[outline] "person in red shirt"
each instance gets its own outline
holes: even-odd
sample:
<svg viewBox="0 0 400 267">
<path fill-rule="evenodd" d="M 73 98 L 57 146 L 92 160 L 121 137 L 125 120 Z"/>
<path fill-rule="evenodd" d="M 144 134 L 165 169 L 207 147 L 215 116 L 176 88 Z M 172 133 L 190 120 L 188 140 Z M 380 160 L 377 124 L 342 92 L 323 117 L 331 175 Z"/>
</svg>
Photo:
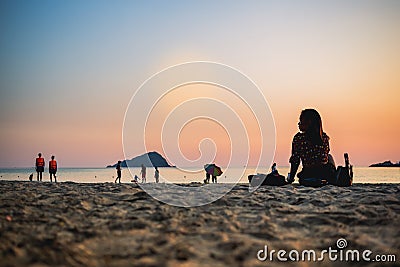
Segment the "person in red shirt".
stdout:
<svg viewBox="0 0 400 267">
<path fill-rule="evenodd" d="M 55 183 L 56 182 L 57 182 L 56 178 L 57 166 L 57 161 L 53 159 L 56 157 L 54 155 L 51 157 L 51 161 L 49 161 L 49 166 L 50 180 L 52 183 L 52 176 L 54 176 Z"/>
<path fill-rule="evenodd" d="M 290 159 L 291 166 L 288 181 L 290 183 L 294 181 L 300 162 L 300 160 L 303 166 L 302 170 L 298 175 L 300 184 L 306 185 L 306 179 L 313 178 L 327 181 L 331 179 L 335 172 L 335 165 L 332 157 L 330 154 L 329 137 L 323 130 L 321 116 L 315 109 L 306 109 L 301 112 L 300 119 L 298 124 L 300 132 L 295 135 L 292 142 L 292 153 Z"/>
<path fill-rule="evenodd" d="M 38 153 L 38 158 L 36 158 L 35 167 L 36 167 L 37 177 L 37 181 L 42 181 L 42 174 L 44 171 L 45 161 L 43 157 L 42 159 L 42 154 L 40 153 Z"/>
</svg>

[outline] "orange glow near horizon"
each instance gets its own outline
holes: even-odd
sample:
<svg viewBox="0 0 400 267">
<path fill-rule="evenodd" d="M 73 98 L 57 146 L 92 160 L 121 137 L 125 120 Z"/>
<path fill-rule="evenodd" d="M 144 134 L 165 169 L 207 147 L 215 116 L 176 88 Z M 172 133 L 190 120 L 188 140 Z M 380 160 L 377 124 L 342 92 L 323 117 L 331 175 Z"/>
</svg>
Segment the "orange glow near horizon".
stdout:
<svg viewBox="0 0 400 267">
<path fill-rule="evenodd" d="M 213 85 L 205 84 L 192 84 L 179 87 L 171 91 L 161 99 L 154 108 L 147 121 L 146 132 L 146 142 L 148 151 L 156 150 L 165 155 L 162 144 L 162 134 L 166 134 L 163 130 L 164 122 L 171 120 L 179 120 L 185 116 L 185 113 L 182 114 L 181 107 L 184 111 L 184 106 L 190 106 L 190 109 L 196 111 L 205 109 L 212 114 L 218 114 L 224 110 L 224 119 L 230 116 L 235 120 L 239 120 L 247 132 L 248 137 L 244 140 L 238 142 L 242 152 L 249 154 L 249 164 L 255 165 L 260 154 L 261 140 L 261 134 L 259 128 L 249 107 L 238 97 L 225 89 Z M 208 145 L 202 148 L 207 150 L 199 152 L 199 145 L 203 139 L 210 139 L 215 144 L 216 156 L 215 161 L 220 165 L 225 166 L 230 162 L 235 165 L 235 159 L 231 159 L 231 134 L 225 128 L 224 124 L 229 123 L 229 119 L 221 124 L 204 118 L 200 118 L 193 121 L 189 121 L 187 125 L 178 125 L 174 128 L 177 134 L 173 136 L 167 136 L 169 142 L 175 142 L 180 148 L 183 154 L 187 159 L 192 160 L 198 159 L 201 153 L 210 153 L 214 151 L 214 147 Z M 183 127 L 179 136 L 177 127 Z M 249 148 L 246 148 L 247 139 L 250 140 Z M 178 116 L 171 119 L 166 116 Z M 170 163 L 178 165 L 175 161 Z M 225 107 L 226 103 L 230 107 Z"/>
</svg>

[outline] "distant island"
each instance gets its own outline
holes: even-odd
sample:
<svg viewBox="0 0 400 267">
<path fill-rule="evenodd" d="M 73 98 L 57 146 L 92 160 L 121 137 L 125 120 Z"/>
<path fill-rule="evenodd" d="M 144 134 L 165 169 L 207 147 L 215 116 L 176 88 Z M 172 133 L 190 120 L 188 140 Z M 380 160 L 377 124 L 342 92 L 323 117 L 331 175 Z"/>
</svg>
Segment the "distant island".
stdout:
<svg viewBox="0 0 400 267">
<path fill-rule="evenodd" d="M 142 164 L 147 167 L 174 167 L 170 165 L 169 165 L 165 158 L 158 153 L 153 151 L 153 152 L 146 153 L 142 155 L 135 157 L 130 160 L 123 160 L 121 163 L 121 167 L 141 167 Z M 117 164 L 118 163 L 116 163 L 112 165 L 108 165 L 107 168 L 115 168 Z"/>
<path fill-rule="evenodd" d="M 373 164 L 368 167 L 400 167 L 400 161 L 397 163 L 393 163 L 390 161 L 385 161 L 385 162 Z"/>
</svg>

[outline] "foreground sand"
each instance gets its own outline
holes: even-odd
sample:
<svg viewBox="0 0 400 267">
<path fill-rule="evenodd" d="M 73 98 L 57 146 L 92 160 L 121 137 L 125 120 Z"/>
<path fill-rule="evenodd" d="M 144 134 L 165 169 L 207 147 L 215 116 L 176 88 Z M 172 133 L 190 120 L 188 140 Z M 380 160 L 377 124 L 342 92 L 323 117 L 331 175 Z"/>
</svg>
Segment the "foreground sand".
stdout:
<svg viewBox="0 0 400 267">
<path fill-rule="evenodd" d="M 49 183 L 0 181 L 0 266 L 273 266 L 286 264 L 277 260 L 261 262 L 257 258 L 257 252 L 266 245 L 271 249 L 299 250 L 310 249 L 320 251 L 329 247 L 336 248 L 336 241 L 340 238 L 347 239 L 347 249 L 372 250 L 374 254 L 394 254 L 398 258 L 396 263 L 384 263 L 383 266 L 398 266 L 400 262 L 400 184 L 361 184 L 346 188 L 328 186 L 316 189 L 290 185 L 282 187 L 264 187 L 250 194 L 247 185 L 238 185 L 221 199 L 209 205 L 193 208 L 180 208 L 161 203 L 149 196 L 138 186 L 131 184 L 107 184 Z M 349 262 L 334 262 L 327 260 L 318 263 L 302 262 L 291 263 L 288 265 L 345 266 Z M 365 266 L 367 262 L 352 262 L 351 265 Z M 380 265 L 375 262 L 369 266 Z"/>
</svg>

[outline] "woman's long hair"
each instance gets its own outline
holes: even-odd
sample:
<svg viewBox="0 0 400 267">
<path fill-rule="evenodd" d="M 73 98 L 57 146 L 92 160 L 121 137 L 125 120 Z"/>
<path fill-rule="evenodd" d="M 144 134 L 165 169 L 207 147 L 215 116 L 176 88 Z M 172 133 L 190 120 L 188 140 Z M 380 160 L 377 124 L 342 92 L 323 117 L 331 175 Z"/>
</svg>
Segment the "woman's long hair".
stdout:
<svg viewBox="0 0 400 267">
<path fill-rule="evenodd" d="M 313 144 L 318 145 L 322 145 L 323 142 L 322 139 L 323 130 L 322 125 L 322 120 L 320 114 L 314 109 L 304 109 L 301 114 L 301 118 L 307 121 L 310 121 L 310 123 L 306 131 L 305 130 L 306 139 L 312 142 Z"/>
</svg>

